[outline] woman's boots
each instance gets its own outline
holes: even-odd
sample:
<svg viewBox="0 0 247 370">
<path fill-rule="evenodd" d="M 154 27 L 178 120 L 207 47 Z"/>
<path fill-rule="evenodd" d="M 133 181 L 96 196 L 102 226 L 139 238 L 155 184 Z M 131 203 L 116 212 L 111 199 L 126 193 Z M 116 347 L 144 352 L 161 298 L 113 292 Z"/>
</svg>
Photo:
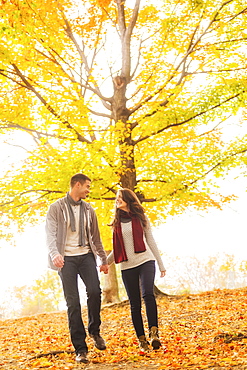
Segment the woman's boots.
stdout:
<svg viewBox="0 0 247 370">
<path fill-rule="evenodd" d="M 143 352 L 145 352 L 149 350 L 148 341 L 146 339 L 145 335 L 141 335 L 143 336 L 138 337 L 140 350 Z"/>
<path fill-rule="evenodd" d="M 161 343 L 159 339 L 158 332 L 158 328 L 154 326 L 150 328 L 149 333 L 149 334 L 151 345 L 155 351 L 161 347 Z M 149 350 L 149 343 L 146 338 L 145 335 L 141 335 L 143 336 L 138 337 L 140 350 L 143 352 L 145 352 Z"/>
<path fill-rule="evenodd" d="M 154 350 L 156 350 L 160 348 L 161 344 L 160 340 L 159 339 L 158 332 L 158 328 L 154 326 L 150 328 L 149 336 L 150 338 L 151 344 Z"/>
</svg>

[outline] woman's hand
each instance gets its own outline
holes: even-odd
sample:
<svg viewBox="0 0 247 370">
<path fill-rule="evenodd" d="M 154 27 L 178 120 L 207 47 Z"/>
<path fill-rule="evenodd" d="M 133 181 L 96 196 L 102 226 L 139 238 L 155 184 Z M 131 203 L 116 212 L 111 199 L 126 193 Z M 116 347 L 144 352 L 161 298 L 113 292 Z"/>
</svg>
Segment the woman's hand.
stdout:
<svg viewBox="0 0 247 370">
<path fill-rule="evenodd" d="M 164 270 L 165 271 L 161 271 L 161 275 L 160 276 L 161 278 L 165 276 L 166 275 L 166 271 Z"/>
<path fill-rule="evenodd" d="M 109 268 L 108 264 L 104 265 L 101 265 L 100 268 L 100 272 L 104 272 L 104 274 L 108 274 Z"/>
</svg>

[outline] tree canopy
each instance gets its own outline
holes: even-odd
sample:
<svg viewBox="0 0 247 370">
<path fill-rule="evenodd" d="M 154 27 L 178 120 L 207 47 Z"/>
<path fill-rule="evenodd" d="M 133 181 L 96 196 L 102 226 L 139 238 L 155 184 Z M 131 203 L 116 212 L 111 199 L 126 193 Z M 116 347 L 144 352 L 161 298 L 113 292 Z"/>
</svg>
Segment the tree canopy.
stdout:
<svg viewBox="0 0 247 370">
<path fill-rule="evenodd" d="M 28 223 L 35 223 L 46 213 L 48 204 L 67 193 L 70 176 L 78 172 L 83 172 L 93 180 L 90 201 L 94 203 L 103 224 L 109 223 L 116 191 L 120 187 L 128 187 L 136 192 L 147 210 L 152 222 L 182 211 L 189 206 L 205 209 L 211 206 L 221 207 L 230 197 L 221 195 L 211 185 L 215 176 L 222 176 L 231 168 L 246 163 L 247 136 L 236 137 L 233 133 L 231 140 L 226 140 L 224 135 L 229 123 L 245 124 L 246 120 L 246 80 L 247 8 L 244 0 L 158 0 L 154 1 L 136 0 L 0 0 L 0 43 L 0 134 L 7 137 L 23 131 L 33 139 L 33 145 L 26 147 L 26 157 L 19 167 L 12 166 L 0 179 L 1 192 L 0 203 L 2 234 L 7 235 L 10 222 L 15 221 L 20 229 Z"/>
</svg>

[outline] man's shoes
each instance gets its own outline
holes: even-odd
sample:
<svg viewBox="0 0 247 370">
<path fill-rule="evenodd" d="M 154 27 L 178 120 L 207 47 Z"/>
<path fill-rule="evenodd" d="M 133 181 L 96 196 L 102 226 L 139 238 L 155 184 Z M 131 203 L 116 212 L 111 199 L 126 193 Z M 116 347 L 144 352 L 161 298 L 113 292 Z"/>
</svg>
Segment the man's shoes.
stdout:
<svg viewBox="0 0 247 370">
<path fill-rule="evenodd" d="M 85 363 L 85 364 L 89 362 L 88 358 L 87 357 L 87 352 L 81 352 L 79 353 L 78 353 L 76 357 L 76 361 L 81 363 Z"/>
<path fill-rule="evenodd" d="M 106 349 L 106 345 L 104 339 L 98 334 L 95 335 L 91 334 L 90 333 L 90 337 L 94 340 L 94 344 L 96 348 L 100 350 L 104 350 Z"/>
</svg>

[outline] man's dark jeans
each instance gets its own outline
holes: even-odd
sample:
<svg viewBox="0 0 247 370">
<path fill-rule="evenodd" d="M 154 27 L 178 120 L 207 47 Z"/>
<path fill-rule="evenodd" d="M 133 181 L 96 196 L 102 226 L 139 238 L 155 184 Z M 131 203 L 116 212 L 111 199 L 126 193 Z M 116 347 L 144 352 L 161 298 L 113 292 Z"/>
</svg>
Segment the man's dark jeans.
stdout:
<svg viewBox="0 0 247 370">
<path fill-rule="evenodd" d="M 158 327 L 157 306 L 154 294 L 155 263 L 155 261 L 149 261 L 134 268 L 122 270 L 122 277 L 125 287 L 130 303 L 132 320 L 136 333 L 138 337 L 145 335 L 142 316 L 141 313 L 141 292 L 145 303 L 147 317 L 149 329 L 153 326 Z"/>
<path fill-rule="evenodd" d="M 88 348 L 86 342 L 85 343 L 86 333 L 85 328 L 82 320 L 80 300 L 78 288 L 78 277 L 79 275 L 86 286 L 88 314 L 88 330 L 89 334 L 99 334 L 101 321 L 100 318 L 101 294 L 100 284 L 94 255 L 90 253 L 85 255 L 73 256 L 65 256 L 65 261 L 64 266 L 59 273 L 59 275 L 62 281 L 63 289 L 68 311 L 68 317 L 71 340 L 75 349 L 76 353 L 87 352 Z"/>
</svg>

